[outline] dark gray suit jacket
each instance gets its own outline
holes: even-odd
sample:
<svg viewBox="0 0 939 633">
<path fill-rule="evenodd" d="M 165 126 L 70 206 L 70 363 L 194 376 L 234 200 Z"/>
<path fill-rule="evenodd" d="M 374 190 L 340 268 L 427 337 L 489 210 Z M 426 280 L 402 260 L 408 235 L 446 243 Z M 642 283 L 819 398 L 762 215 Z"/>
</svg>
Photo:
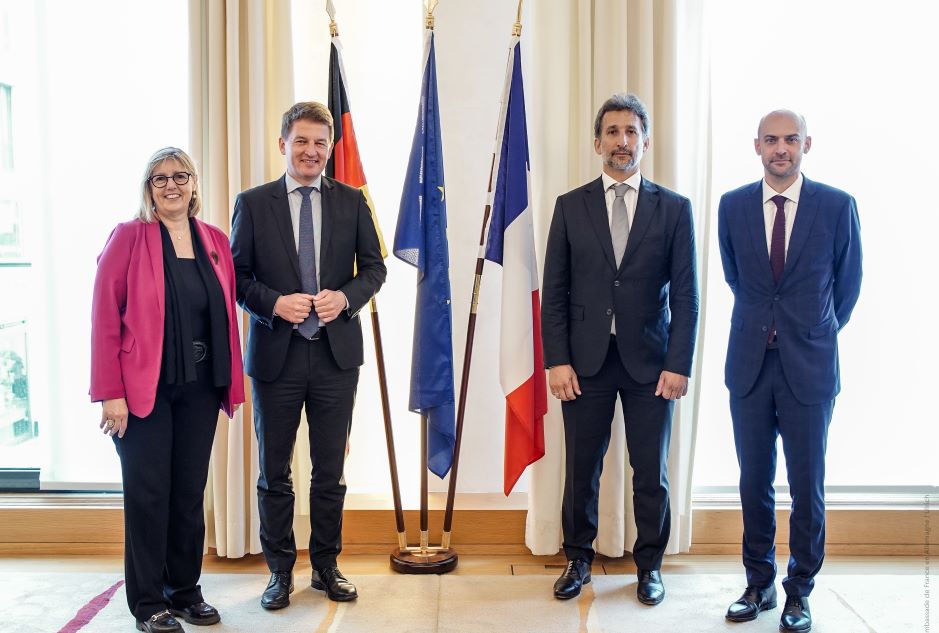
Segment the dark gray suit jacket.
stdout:
<svg viewBox="0 0 939 633">
<path fill-rule="evenodd" d="M 591 376 L 599 372 L 609 348 L 612 320 L 616 318 L 617 346 L 623 364 L 633 379 L 644 384 L 657 381 L 663 369 L 690 377 L 696 335 L 699 304 L 696 271 L 694 231 L 690 200 L 643 178 L 639 189 L 636 210 L 621 266 L 616 267 L 602 182 L 600 178 L 557 198 L 546 250 L 542 307 L 542 334 L 546 367 L 570 363 L 578 375 Z"/>
<path fill-rule="evenodd" d="M 249 376 L 265 381 L 275 380 L 283 367 L 293 325 L 285 320 L 273 317 L 274 306 L 278 296 L 299 292 L 301 287 L 298 255 L 295 243 L 284 176 L 277 180 L 243 192 L 236 197 L 231 236 L 238 304 L 251 316 L 244 369 Z M 385 280 L 386 272 L 375 227 L 362 191 L 322 176 L 322 220 L 319 267 L 320 288 L 343 291 L 349 302 L 349 309 L 326 326 L 330 348 L 338 366 L 343 370 L 363 364 L 363 342 L 358 312 L 379 289 Z"/>
</svg>

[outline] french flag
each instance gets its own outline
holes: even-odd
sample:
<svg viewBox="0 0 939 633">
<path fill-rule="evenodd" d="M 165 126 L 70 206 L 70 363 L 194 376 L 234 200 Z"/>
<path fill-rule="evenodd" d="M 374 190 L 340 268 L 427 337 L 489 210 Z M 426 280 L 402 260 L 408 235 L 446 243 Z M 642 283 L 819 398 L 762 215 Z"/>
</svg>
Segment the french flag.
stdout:
<svg viewBox="0 0 939 633">
<path fill-rule="evenodd" d="M 529 156 L 519 37 L 515 35 L 511 42 L 496 145 L 495 180 L 485 258 L 503 267 L 500 351 L 500 383 L 506 397 L 504 476 L 504 493 L 508 495 L 527 466 L 544 456 L 543 418 L 547 411 L 546 386 L 541 338 L 539 279 L 535 254 L 530 191 Z"/>
</svg>

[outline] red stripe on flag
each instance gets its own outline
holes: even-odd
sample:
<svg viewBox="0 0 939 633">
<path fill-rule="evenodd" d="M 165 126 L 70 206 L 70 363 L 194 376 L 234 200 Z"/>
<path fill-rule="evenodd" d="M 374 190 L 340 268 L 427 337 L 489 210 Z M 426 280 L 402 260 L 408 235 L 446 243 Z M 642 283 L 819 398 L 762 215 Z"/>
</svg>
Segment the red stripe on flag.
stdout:
<svg viewBox="0 0 939 633">
<path fill-rule="evenodd" d="M 351 113 L 346 112 L 342 114 L 342 136 L 334 149 L 334 179 L 359 189 L 367 183 L 359 154 L 357 142 L 352 120 Z"/>
<path fill-rule="evenodd" d="M 539 293 L 536 289 L 532 294 L 532 325 L 534 345 L 533 372 L 532 376 L 506 397 L 505 447 L 504 466 L 504 494 L 508 496 L 527 466 L 544 456 L 544 416 L 547 411 L 547 393 L 541 339 L 540 306 Z"/>
<path fill-rule="evenodd" d="M 80 608 L 74 617 L 59 630 L 58 633 L 74 633 L 85 627 L 102 610 L 106 607 L 117 590 L 124 584 L 124 580 L 120 580 Z"/>
</svg>

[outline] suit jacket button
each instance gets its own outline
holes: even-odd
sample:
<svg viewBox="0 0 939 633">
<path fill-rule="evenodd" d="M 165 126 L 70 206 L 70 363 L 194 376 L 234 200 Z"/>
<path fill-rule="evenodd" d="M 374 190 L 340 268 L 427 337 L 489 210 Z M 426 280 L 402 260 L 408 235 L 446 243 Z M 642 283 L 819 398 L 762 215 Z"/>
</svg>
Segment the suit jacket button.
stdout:
<svg viewBox="0 0 939 633">
<path fill-rule="evenodd" d="M 614 283 L 614 287 L 618 287 L 620 286 L 620 282 L 619 280 L 615 280 Z"/>
<path fill-rule="evenodd" d="M 764 326 L 761 328 L 763 332 L 767 332 L 768 331 L 768 327 L 766 326 Z"/>
<path fill-rule="evenodd" d="M 778 301 L 780 300 L 780 296 L 779 295 L 775 295 L 773 299 L 775 300 L 773 301 Z"/>
<path fill-rule="evenodd" d="M 607 309 L 606 312 L 607 315 L 612 315 L 613 313 L 612 309 Z"/>
</svg>

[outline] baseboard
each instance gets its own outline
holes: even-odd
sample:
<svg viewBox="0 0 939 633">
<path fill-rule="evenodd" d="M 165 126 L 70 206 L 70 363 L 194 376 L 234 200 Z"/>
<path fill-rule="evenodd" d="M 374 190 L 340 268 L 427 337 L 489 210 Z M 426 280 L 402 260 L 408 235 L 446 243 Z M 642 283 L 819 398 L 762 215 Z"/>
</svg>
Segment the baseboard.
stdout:
<svg viewBox="0 0 939 633">
<path fill-rule="evenodd" d="M 0 507 L 0 555 L 66 555 L 119 554 L 123 546 L 123 510 L 119 507 L 22 506 Z M 939 510 L 921 510 L 828 509 L 826 551 L 834 555 L 891 555 L 912 556 L 939 555 L 939 529 L 930 529 L 930 524 L 939 526 Z M 452 543 L 462 554 L 512 555 L 530 553 L 524 543 L 526 511 L 521 509 L 483 509 L 454 511 Z M 397 540 L 392 510 L 353 509 L 345 511 L 343 527 L 344 552 L 356 554 L 388 553 L 395 545 Z M 691 554 L 734 554 L 739 552 L 742 530 L 742 521 L 739 509 L 706 509 L 694 510 Z M 777 514 L 777 543 L 780 553 L 787 552 L 788 530 L 788 511 L 780 510 Z M 439 542 L 443 517 L 443 510 L 430 510 L 429 526 L 432 543 Z M 404 512 L 407 531 L 412 542 L 417 540 L 419 513 L 415 509 Z"/>
</svg>

